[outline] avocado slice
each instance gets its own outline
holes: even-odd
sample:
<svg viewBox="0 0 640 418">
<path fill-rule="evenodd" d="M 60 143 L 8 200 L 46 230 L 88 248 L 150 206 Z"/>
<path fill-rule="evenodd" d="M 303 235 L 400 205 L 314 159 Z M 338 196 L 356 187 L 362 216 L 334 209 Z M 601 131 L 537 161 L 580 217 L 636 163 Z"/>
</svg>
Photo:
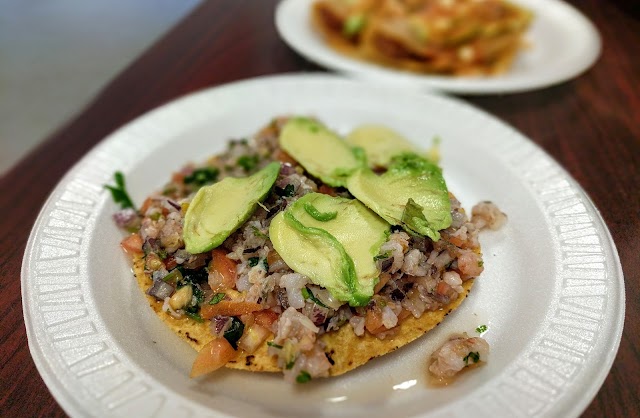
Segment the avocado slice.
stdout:
<svg viewBox="0 0 640 418">
<path fill-rule="evenodd" d="M 385 173 L 378 175 L 368 168 L 361 169 L 354 173 L 348 180 L 347 187 L 350 193 L 392 225 L 400 225 L 410 233 L 424 235 L 435 241 L 440 239 L 439 230 L 447 228 L 451 225 L 450 203 L 448 190 L 440 168 L 426 159 L 414 153 L 403 153 L 392 158 Z"/>
<path fill-rule="evenodd" d="M 407 152 L 419 152 L 416 146 L 415 146 L 401 135 L 387 127 L 380 125 L 369 124 L 357 127 L 347 135 L 345 139 L 348 144 L 355 147 L 360 147 L 364 150 L 369 167 L 385 167 L 390 163 L 392 156 Z"/>
<path fill-rule="evenodd" d="M 280 147 L 297 161 L 312 175 L 320 179 L 329 186 L 342 187 L 346 185 L 346 178 L 353 172 L 364 164 L 364 155 L 360 149 L 353 149 L 340 137 L 331 131 L 323 124 L 308 118 L 297 117 L 289 120 L 282 129 L 279 138 Z"/>
<path fill-rule="evenodd" d="M 293 270 L 310 278 L 312 282 L 329 290 L 334 297 L 353 306 L 362 306 L 367 304 L 372 296 L 380 272 L 374 259 L 379 252 L 381 246 L 388 238 L 390 228 L 389 224 L 356 200 L 330 196 L 318 193 L 311 193 L 302 197 L 272 220 L 269 233 L 275 249 L 287 264 Z"/>
<path fill-rule="evenodd" d="M 251 176 L 242 178 L 227 177 L 218 183 L 200 188 L 190 204 L 185 215 L 183 231 L 183 238 L 188 252 L 195 254 L 208 251 L 218 246 L 253 214 L 258 204 L 266 197 L 276 180 L 280 170 L 280 163 L 272 162 Z"/>
</svg>

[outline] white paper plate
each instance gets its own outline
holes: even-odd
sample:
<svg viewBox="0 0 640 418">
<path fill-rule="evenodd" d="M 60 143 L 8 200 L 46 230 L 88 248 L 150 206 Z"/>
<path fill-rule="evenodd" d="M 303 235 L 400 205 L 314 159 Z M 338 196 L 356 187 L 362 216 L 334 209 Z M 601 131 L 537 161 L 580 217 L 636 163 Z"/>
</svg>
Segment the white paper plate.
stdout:
<svg viewBox="0 0 640 418">
<path fill-rule="evenodd" d="M 311 416 L 457 416 L 471 413 L 477 417 L 514 416 L 577 416 L 596 394 L 612 363 L 620 341 L 624 312 L 623 276 L 614 244 L 601 217 L 581 188 L 553 160 L 525 137 L 492 117 L 461 102 L 440 96 L 403 94 L 330 76 L 289 75 L 244 81 L 193 94 L 148 113 L 112 134 L 81 160 L 59 183 L 42 209 L 29 239 L 23 263 L 22 286 L 25 320 L 30 350 L 40 373 L 58 402 L 71 416 Z M 201 381 L 187 378 L 195 352 L 165 328 L 149 308 L 132 277 L 128 260 L 118 247 L 122 235 L 110 218 L 116 207 L 103 187 L 118 169 L 125 173 L 133 199 L 139 203 L 188 161 L 200 161 L 224 148 L 228 138 L 250 135 L 277 114 L 314 114 L 342 133 L 363 122 L 382 122 L 427 147 L 435 134 L 442 138 L 443 169 L 449 186 L 468 209 L 479 200 L 494 200 L 510 217 L 505 229 L 481 235 L 486 269 L 463 305 L 427 337 L 339 378 L 316 380 L 302 387 L 288 385 L 277 375 L 222 370 Z M 453 332 L 472 332 L 481 323 L 490 327 L 485 336 L 492 347 L 489 364 L 465 375 L 448 388 L 432 388 L 426 383 L 426 357 Z"/>
<path fill-rule="evenodd" d="M 380 83 L 387 83 L 412 89 L 431 89 L 460 94 L 487 94 L 520 92 L 547 87 L 576 77 L 591 66 L 600 55 L 601 41 L 597 30 L 591 22 L 575 8 L 559 0 L 514 0 L 535 13 L 535 18 L 526 38 L 532 46 L 521 52 L 508 73 L 492 77 L 459 77 L 422 75 L 388 68 L 347 57 L 330 48 L 313 29 L 310 24 L 310 8 L 314 0 L 283 0 L 277 7 L 275 21 L 279 34 L 286 43 L 305 58 L 327 68 Z"/>
</svg>

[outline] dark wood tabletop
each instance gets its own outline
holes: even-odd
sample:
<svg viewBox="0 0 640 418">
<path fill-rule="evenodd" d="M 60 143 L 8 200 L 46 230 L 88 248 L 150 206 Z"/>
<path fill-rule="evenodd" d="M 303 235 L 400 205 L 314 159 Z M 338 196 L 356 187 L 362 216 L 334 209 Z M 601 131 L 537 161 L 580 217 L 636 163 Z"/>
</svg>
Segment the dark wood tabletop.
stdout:
<svg viewBox="0 0 640 418">
<path fill-rule="evenodd" d="M 0 416 L 65 416 L 39 376 L 28 349 L 20 292 L 20 272 L 24 250 L 31 229 L 41 207 L 62 176 L 92 147 L 117 128 L 153 108 L 192 91 L 254 76 L 297 71 L 325 71 L 298 55 L 280 40 L 273 23 L 275 0 L 221 0 L 204 2 L 120 74 L 81 112 L 56 132 L 0 179 L 0 206 L 1 210 L 0 259 Z M 595 23 L 603 39 L 603 52 L 596 64 L 581 76 L 556 86 L 526 93 L 462 98 L 512 125 L 547 151 L 577 180 L 599 209 L 616 243 L 625 277 L 626 313 L 624 333 L 615 362 L 600 391 L 584 413 L 585 417 L 640 417 L 640 292 L 635 286 L 640 282 L 640 87 L 640 8 L 637 2 L 621 0 L 572 0 L 573 4 Z"/>
</svg>

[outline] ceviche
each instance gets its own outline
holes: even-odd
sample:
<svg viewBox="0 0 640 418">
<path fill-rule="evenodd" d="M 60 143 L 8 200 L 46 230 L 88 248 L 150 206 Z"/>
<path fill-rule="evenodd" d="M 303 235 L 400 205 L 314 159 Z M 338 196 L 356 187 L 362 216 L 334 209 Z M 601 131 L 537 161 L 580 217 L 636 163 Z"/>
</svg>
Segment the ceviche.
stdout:
<svg viewBox="0 0 640 418">
<path fill-rule="evenodd" d="M 282 372 L 287 381 L 303 383 L 311 379 L 342 374 L 413 341 L 437 325 L 465 299 L 475 279 L 484 271 L 478 233 L 484 228 L 498 229 L 507 218 L 492 202 L 479 202 L 468 215 L 446 184 L 438 163 L 437 147 L 424 151 L 392 130 L 380 125 L 362 125 L 342 137 L 314 118 L 289 116 L 276 118 L 251 137 L 230 140 L 225 151 L 197 164 L 191 163 L 171 175 L 170 180 L 137 207 L 127 194 L 124 176 L 117 172 L 114 185 L 107 186 L 121 208 L 113 216 L 117 225 L 130 233 L 120 244 L 132 260 L 135 276 L 151 307 L 167 326 L 199 352 L 190 371 L 193 378 L 224 367 L 254 371 Z M 455 368 L 485 359 L 487 351 L 482 343 L 474 340 L 444 356 L 460 357 L 459 361 L 440 360 L 433 368 L 446 377 Z"/>
</svg>

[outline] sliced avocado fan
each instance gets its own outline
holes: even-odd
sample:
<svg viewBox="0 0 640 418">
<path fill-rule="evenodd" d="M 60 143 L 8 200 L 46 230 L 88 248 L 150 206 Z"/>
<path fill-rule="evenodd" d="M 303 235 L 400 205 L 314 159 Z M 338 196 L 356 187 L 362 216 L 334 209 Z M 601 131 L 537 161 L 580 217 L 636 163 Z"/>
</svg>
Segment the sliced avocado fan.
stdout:
<svg viewBox="0 0 640 418">
<path fill-rule="evenodd" d="M 347 177 L 357 169 L 364 165 L 365 157 L 359 148 L 352 149 L 343 139 L 331 131 L 321 123 L 309 118 L 296 117 L 289 120 L 282 129 L 279 138 L 279 143 L 282 149 L 290 155 L 297 161 L 311 174 L 330 186 L 339 187 L 345 186 Z"/>
<path fill-rule="evenodd" d="M 185 215 L 183 231 L 183 237 L 186 251 L 195 254 L 208 251 L 218 246 L 247 220 L 254 212 L 259 202 L 265 199 L 276 180 L 280 170 L 280 163 L 272 162 L 251 176 L 242 178 L 227 177 L 218 183 L 200 188 L 190 204 Z"/>
<path fill-rule="evenodd" d="M 392 156 L 396 155 L 403 152 L 410 152 L 419 153 L 418 148 L 398 133 L 387 127 L 382 125 L 366 124 L 357 127 L 348 134 L 345 139 L 348 144 L 355 147 L 361 147 L 365 153 L 369 167 L 385 167 L 390 163 Z"/>
<path fill-rule="evenodd" d="M 362 306 L 367 304 L 373 295 L 380 273 L 374 258 L 379 252 L 382 244 L 388 239 L 390 225 L 357 200 L 330 196 L 317 193 L 310 193 L 299 199 L 284 211 L 275 216 L 270 225 L 269 234 L 275 249 L 289 267 L 295 271 L 308 277 L 314 283 L 327 289 L 337 299 L 353 306 Z"/>
<path fill-rule="evenodd" d="M 440 239 L 439 230 L 447 228 L 452 224 L 450 201 L 447 187 L 440 168 L 428 160 L 413 153 L 403 153 L 392 158 L 385 173 L 378 175 L 368 168 L 363 168 L 355 172 L 348 178 L 347 187 L 350 193 L 385 220 L 393 225 L 399 225 L 409 232 L 427 236 L 435 241 Z"/>
</svg>

